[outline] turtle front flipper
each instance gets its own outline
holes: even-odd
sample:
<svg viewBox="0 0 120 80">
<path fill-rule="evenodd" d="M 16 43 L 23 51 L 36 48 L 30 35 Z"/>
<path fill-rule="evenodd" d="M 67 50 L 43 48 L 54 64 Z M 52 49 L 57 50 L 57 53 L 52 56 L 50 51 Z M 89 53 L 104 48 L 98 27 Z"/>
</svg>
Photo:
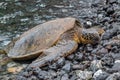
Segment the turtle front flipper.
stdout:
<svg viewBox="0 0 120 80">
<path fill-rule="evenodd" d="M 30 67 L 41 67 L 45 65 L 47 65 L 48 62 L 53 62 L 57 60 L 62 57 L 64 57 L 70 54 L 76 50 L 78 46 L 77 42 L 76 42 L 73 40 L 65 40 L 61 41 L 54 46 L 44 51 L 43 50 L 43 55 L 42 59 L 40 55 L 40 57 L 38 57 L 38 59 L 32 62 L 29 66 Z"/>
</svg>

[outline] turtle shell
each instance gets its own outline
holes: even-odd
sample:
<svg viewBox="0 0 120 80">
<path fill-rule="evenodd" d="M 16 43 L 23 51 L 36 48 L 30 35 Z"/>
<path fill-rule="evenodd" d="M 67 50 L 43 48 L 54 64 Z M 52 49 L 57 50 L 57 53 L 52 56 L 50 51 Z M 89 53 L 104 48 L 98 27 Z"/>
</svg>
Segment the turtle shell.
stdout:
<svg viewBox="0 0 120 80">
<path fill-rule="evenodd" d="M 31 59 L 36 57 L 40 55 L 41 54 L 43 50 L 47 49 L 54 45 L 59 39 L 62 34 L 64 34 L 64 32 L 65 32 L 73 28 L 74 28 L 74 27 L 76 23 L 76 19 L 74 18 L 69 17 L 65 18 L 62 18 L 54 20 L 49 21 L 42 24 L 38 25 L 35 27 L 23 33 L 20 37 L 15 43 L 13 47 L 14 48 L 11 48 L 8 54 L 9 57 L 13 59 L 23 60 L 27 59 Z"/>
</svg>

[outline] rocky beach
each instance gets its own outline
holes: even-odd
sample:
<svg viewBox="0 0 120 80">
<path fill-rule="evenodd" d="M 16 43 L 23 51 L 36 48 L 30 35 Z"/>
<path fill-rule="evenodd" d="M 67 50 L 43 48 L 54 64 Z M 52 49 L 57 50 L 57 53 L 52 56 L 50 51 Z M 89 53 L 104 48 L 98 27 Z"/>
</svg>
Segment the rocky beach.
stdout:
<svg viewBox="0 0 120 80">
<path fill-rule="evenodd" d="M 32 61 L 24 62 L 19 62 L 13 61 L 7 57 L 7 54 L 0 54 L 0 80 L 120 80 L 120 0 L 60 0 L 56 1 L 54 0 L 50 1 L 46 0 L 32 0 L 34 1 L 26 0 L 16 0 L 11 2 L 10 0 L 6 0 L 5 2 L 1 1 L 0 4 L 0 10 L 6 11 L 10 12 L 6 9 L 12 10 L 11 11 L 10 15 L 2 15 L 2 12 L 0 18 L 0 27 L 0 34 L 1 32 L 0 39 L 0 47 L 1 49 L 9 42 L 14 38 L 18 37 L 19 35 L 28 30 L 36 25 L 53 19 L 67 17 L 69 16 L 78 19 L 82 24 L 84 28 L 90 28 L 94 26 L 96 26 L 104 29 L 105 31 L 101 38 L 101 39 L 100 43 L 95 45 L 89 44 L 80 44 L 78 49 L 72 54 L 68 56 L 65 58 L 61 58 L 57 61 L 54 63 L 50 63 L 46 66 L 39 68 L 40 67 L 32 68 L 27 68 L 27 67 L 31 62 Z M 14 7 L 9 8 L 8 6 L 13 6 L 14 4 L 16 9 L 14 9 Z M 13 11 L 15 15 L 12 15 Z M 18 69 L 15 72 L 14 69 Z"/>
</svg>

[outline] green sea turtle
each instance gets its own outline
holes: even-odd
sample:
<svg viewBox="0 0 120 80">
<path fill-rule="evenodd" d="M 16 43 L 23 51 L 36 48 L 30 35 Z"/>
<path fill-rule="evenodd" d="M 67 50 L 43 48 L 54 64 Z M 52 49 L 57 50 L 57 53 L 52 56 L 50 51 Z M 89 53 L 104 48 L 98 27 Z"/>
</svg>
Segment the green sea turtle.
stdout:
<svg viewBox="0 0 120 80">
<path fill-rule="evenodd" d="M 92 43 L 90 44 L 99 43 L 100 41 L 100 36 L 103 32 L 103 29 L 95 28 L 88 29 L 84 29 L 81 25 L 79 21 L 74 18 L 70 17 L 66 17 L 68 18 L 62 18 L 54 20 L 49 21 L 39 25 L 27 31 L 20 36 L 18 40 L 13 44 L 12 45 L 13 47 L 9 49 L 8 56 L 11 58 L 15 60 L 26 60 L 39 57 L 28 66 L 33 67 L 39 66 L 40 67 L 44 65 L 48 62 L 51 61 L 55 61 L 62 57 L 64 57 L 72 53 L 77 49 L 78 45 L 78 43 L 85 43 L 83 44 Z"/>
</svg>

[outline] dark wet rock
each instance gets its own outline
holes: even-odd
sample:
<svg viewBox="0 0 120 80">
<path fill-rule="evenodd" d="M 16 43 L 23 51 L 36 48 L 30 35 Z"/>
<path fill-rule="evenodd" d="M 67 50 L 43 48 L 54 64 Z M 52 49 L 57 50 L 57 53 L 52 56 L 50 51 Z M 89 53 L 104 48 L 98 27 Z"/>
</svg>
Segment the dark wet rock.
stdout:
<svg viewBox="0 0 120 80">
<path fill-rule="evenodd" d="M 94 72 L 99 69 L 102 68 L 102 61 L 100 60 L 95 60 L 91 62 L 90 69 L 91 70 Z"/>
<path fill-rule="evenodd" d="M 109 75 L 109 74 L 101 70 L 99 70 L 95 72 L 93 76 L 93 79 L 96 80 L 105 80 Z"/>
<path fill-rule="evenodd" d="M 90 71 L 84 71 L 78 70 L 77 69 L 76 74 L 79 78 L 77 79 L 84 80 L 88 80 L 92 78 L 92 74 L 94 74 Z"/>
<path fill-rule="evenodd" d="M 62 69 L 68 72 L 71 70 L 71 64 L 70 63 L 66 63 L 63 67 Z"/>
<path fill-rule="evenodd" d="M 31 71 L 33 71 L 33 75 L 38 75 L 39 73 L 40 71 L 41 73 L 41 69 L 38 67 L 35 68 Z"/>
<path fill-rule="evenodd" d="M 117 46 L 113 46 L 111 50 L 111 51 L 115 53 L 119 53 L 119 50 Z"/>
<path fill-rule="evenodd" d="M 110 21 L 110 17 L 104 17 L 101 21 L 101 22 L 105 22 Z"/>
<path fill-rule="evenodd" d="M 115 12 L 113 7 L 108 7 L 107 12 L 108 15 L 110 15 L 114 13 Z"/>
<path fill-rule="evenodd" d="M 61 79 L 61 75 L 62 76 L 67 73 L 65 70 L 61 70 L 56 73 L 60 76 Z M 57 75 L 57 77 L 58 77 L 58 76 Z"/>
<path fill-rule="evenodd" d="M 78 78 L 78 77 L 75 72 L 76 71 L 71 71 L 69 74 L 69 79 L 72 80 L 77 80 Z"/>
<path fill-rule="evenodd" d="M 112 55 L 107 54 L 101 59 L 102 61 L 102 65 L 110 67 L 112 67 L 114 63 L 114 57 L 113 59 Z"/>
<path fill-rule="evenodd" d="M 120 80 L 120 73 L 114 73 L 110 75 L 106 80 Z"/>
</svg>

